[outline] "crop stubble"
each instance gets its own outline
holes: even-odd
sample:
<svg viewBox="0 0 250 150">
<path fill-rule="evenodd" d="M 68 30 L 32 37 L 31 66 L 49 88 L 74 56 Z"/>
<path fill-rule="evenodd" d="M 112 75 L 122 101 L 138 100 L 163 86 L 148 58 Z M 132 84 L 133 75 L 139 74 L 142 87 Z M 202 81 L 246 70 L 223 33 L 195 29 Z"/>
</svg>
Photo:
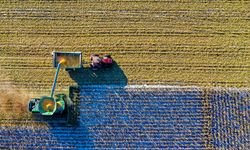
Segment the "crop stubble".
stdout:
<svg viewBox="0 0 250 150">
<path fill-rule="evenodd" d="M 124 72 L 128 79 L 129 84 L 167 84 L 190 85 L 213 86 L 226 86 L 247 87 L 249 84 L 249 63 L 250 59 L 249 44 L 249 9 L 248 11 L 249 2 L 233 1 L 235 2 L 218 2 L 164 1 L 157 2 L 149 1 L 108 1 L 103 3 L 87 1 L 83 2 L 45 2 L 27 1 L 29 2 L 5 3 L 1 3 L 0 40 L 1 59 L 0 63 L 2 72 L 6 73 L 16 86 L 26 89 L 35 87 L 39 90 L 46 91 L 50 88 L 55 70 L 51 66 L 51 51 L 55 50 L 62 51 L 82 51 L 84 55 L 84 59 L 88 61 L 88 58 L 91 53 L 101 53 L 99 54 L 111 53 Z M 64 89 L 73 82 L 66 73 L 62 73 L 59 80 L 59 88 Z"/>
</svg>

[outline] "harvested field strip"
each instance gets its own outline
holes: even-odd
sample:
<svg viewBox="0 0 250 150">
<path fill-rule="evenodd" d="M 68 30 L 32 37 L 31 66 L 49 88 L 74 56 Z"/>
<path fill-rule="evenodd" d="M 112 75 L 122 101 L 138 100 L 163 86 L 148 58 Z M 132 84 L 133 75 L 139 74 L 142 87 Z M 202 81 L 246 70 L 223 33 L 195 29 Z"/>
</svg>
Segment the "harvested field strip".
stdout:
<svg viewBox="0 0 250 150">
<path fill-rule="evenodd" d="M 157 2 L 151 1 L 147 1 L 147 7 L 143 2 L 123 1 L 119 1 L 107 2 L 104 3 L 94 2 L 74 2 L 70 3 L 66 2 L 56 2 L 40 3 L 36 2 L 20 3 L 2 3 L 3 7 L 0 11 L 2 15 L 0 32 L 2 37 L 8 37 L 2 40 L 9 40 L 7 45 L 11 45 L 21 41 L 26 47 L 17 46 L 17 48 L 6 47 L 6 52 L 1 54 L 2 56 L 13 55 L 28 55 L 48 57 L 57 44 L 59 49 L 64 49 L 72 51 L 84 49 L 84 52 L 88 55 L 93 52 L 98 52 L 103 49 L 101 53 L 112 52 L 112 54 L 136 54 L 144 53 L 148 55 L 151 53 L 155 54 L 171 55 L 171 52 L 166 52 L 161 50 L 171 50 L 176 49 L 175 55 L 186 55 L 195 55 L 200 57 L 192 59 L 199 61 L 203 59 L 200 55 L 215 55 L 219 56 L 206 60 L 207 64 L 215 62 L 223 55 L 229 59 L 237 56 L 239 60 L 249 57 L 247 43 L 249 34 L 248 9 L 249 2 L 231 2 L 227 1 L 219 2 L 181 2 L 163 1 Z M 167 59 L 174 61 L 178 59 L 173 56 Z M 220 47 L 221 51 L 217 52 L 216 48 L 213 45 Z M 192 50 L 190 51 L 182 52 L 187 48 Z M 41 45 L 41 47 L 35 47 L 31 46 L 32 42 L 34 46 Z M 103 41 L 100 37 L 105 36 Z M 178 47 L 176 43 L 182 44 Z M 147 42 L 143 39 L 149 39 Z M 58 38 L 57 42 L 54 38 Z M 190 60 L 183 60 L 187 62 Z M 205 45 L 202 47 L 197 46 Z"/>
</svg>

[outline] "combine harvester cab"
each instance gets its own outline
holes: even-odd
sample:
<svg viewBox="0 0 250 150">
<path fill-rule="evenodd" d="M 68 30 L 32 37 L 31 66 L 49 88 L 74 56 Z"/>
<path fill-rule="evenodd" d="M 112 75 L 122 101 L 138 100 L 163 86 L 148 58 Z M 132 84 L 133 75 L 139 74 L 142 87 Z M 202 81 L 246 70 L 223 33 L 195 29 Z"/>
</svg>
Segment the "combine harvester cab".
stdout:
<svg viewBox="0 0 250 150">
<path fill-rule="evenodd" d="M 58 115 L 65 116 L 67 121 L 67 125 L 68 125 L 72 126 L 77 125 L 77 120 L 79 112 L 78 113 L 79 95 L 79 91 L 78 86 L 70 86 L 69 89 L 69 96 L 66 96 L 68 95 L 62 93 L 58 94 L 54 97 L 54 93 L 60 69 L 62 68 L 66 70 L 67 71 L 73 71 L 82 67 L 82 53 L 80 52 L 53 52 L 53 68 L 57 68 L 50 96 L 44 96 L 40 98 L 34 98 L 30 99 L 28 106 L 28 110 L 33 113 L 40 114 L 43 116 L 51 116 Z"/>
</svg>

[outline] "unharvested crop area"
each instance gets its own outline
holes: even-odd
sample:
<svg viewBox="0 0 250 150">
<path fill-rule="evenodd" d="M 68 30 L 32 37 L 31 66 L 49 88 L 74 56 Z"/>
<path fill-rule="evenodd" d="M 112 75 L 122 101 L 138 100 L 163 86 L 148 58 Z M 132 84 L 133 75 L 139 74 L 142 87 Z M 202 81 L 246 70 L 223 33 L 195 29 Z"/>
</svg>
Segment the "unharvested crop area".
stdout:
<svg viewBox="0 0 250 150">
<path fill-rule="evenodd" d="M 114 86 L 110 85 L 87 85 L 80 88 L 80 97 L 81 101 L 79 105 L 80 111 L 79 118 L 80 124 L 76 127 L 68 127 L 63 124 L 63 118 L 53 118 L 49 119 L 35 118 L 32 119 L 24 118 L 20 120 L 14 119 L 9 120 L 7 119 L 0 121 L 0 148 L 19 149 L 49 148 L 56 149 L 60 148 L 67 149 L 86 149 L 95 148 L 99 149 L 124 148 L 140 149 L 144 148 L 177 149 L 247 149 L 248 143 L 249 130 L 250 126 L 248 122 L 250 116 L 248 111 L 250 94 L 248 90 L 232 88 L 231 89 L 213 88 L 202 89 L 197 87 L 177 86 L 148 87 L 130 86 L 123 87 L 119 85 Z"/>
<path fill-rule="evenodd" d="M 17 2 L 1 2 L 0 11 L 0 58 L 1 76 L 0 83 L 5 84 L 10 81 L 16 87 L 36 92 L 46 92 L 50 89 L 55 71 L 52 67 L 51 51 L 83 51 L 84 61 L 89 61 L 89 54 L 94 53 L 104 54 L 109 52 L 114 58 L 128 79 L 128 84 L 159 84 L 182 85 L 219 86 L 228 86 L 245 87 L 249 86 L 250 72 L 250 37 L 250 2 L 244 1 L 166 1 L 88 1 L 81 2 L 73 1 L 29 1 Z M 74 82 L 66 72 L 62 72 L 59 78 L 59 89 L 63 90 Z"/>
</svg>

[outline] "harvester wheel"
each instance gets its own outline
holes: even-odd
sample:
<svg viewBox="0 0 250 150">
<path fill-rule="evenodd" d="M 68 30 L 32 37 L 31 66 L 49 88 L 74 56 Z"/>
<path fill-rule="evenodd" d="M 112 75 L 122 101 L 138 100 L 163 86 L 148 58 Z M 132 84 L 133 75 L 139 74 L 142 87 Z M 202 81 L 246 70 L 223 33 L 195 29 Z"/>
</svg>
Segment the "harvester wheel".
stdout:
<svg viewBox="0 0 250 150">
<path fill-rule="evenodd" d="M 28 107 L 28 109 L 31 113 L 32 111 L 36 105 L 39 101 L 39 99 L 31 99 L 29 102 Z M 33 111 L 33 113 L 34 113 L 34 112 Z"/>
<path fill-rule="evenodd" d="M 35 104 L 35 102 L 31 101 L 29 103 L 28 110 L 31 112 L 33 108 L 33 107 Z"/>
</svg>

